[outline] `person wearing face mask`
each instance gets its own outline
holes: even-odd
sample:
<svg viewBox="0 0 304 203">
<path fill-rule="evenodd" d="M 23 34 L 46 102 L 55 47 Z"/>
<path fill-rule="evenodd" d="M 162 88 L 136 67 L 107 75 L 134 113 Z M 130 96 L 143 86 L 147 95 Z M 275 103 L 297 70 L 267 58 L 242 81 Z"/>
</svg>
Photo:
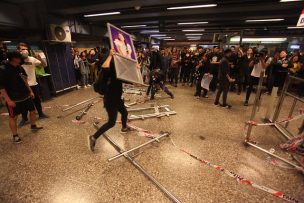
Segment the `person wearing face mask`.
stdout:
<svg viewBox="0 0 304 203">
<path fill-rule="evenodd" d="M 9 115 L 9 125 L 13 135 L 13 143 L 20 143 L 21 139 L 18 134 L 17 129 L 17 118 L 21 113 L 29 111 L 30 115 L 31 131 L 37 131 L 42 129 L 42 127 L 37 127 L 36 122 L 35 107 L 32 99 L 36 96 L 35 95 L 31 87 L 29 86 L 27 78 L 28 77 L 26 72 L 20 65 L 22 59 L 22 55 L 18 52 L 9 52 L 7 55 L 8 61 L 4 65 L 0 67 L 0 93 L 4 98 L 6 102 Z"/>
<path fill-rule="evenodd" d="M 18 52 L 22 54 L 23 62 L 22 66 L 26 73 L 28 77 L 27 78 L 28 83 L 34 94 L 34 96 L 33 100 L 34 104 L 39 116 L 39 119 L 44 119 L 49 117 L 42 111 L 42 107 L 41 102 L 39 95 L 39 87 L 38 83 L 36 79 L 36 66 L 43 65 L 41 66 L 45 67 L 48 65 L 42 59 L 38 53 L 36 57 L 29 56 L 28 45 L 24 43 L 18 43 L 17 48 Z M 21 127 L 28 123 L 27 111 L 23 111 L 25 112 L 22 112 L 22 119 L 20 122 L 18 126 Z"/>
<path fill-rule="evenodd" d="M 274 82 L 274 86 L 277 87 L 279 87 L 279 90 L 281 90 L 284 84 L 286 77 L 287 77 L 289 68 L 293 67 L 293 64 L 288 60 L 287 56 L 288 54 L 286 50 L 282 50 L 280 53 L 279 58 L 273 65 Z"/>
</svg>

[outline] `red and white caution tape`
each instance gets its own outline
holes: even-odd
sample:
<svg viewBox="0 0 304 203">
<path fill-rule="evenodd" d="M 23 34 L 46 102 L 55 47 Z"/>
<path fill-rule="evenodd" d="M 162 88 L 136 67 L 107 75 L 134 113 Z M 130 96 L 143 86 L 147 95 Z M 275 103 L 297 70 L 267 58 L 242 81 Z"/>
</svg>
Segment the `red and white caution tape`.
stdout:
<svg viewBox="0 0 304 203">
<path fill-rule="evenodd" d="M 129 127 L 134 130 L 137 131 L 139 136 L 150 138 L 154 138 L 157 137 L 157 134 L 154 134 L 152 131 L 148 130 L 132 125 L 128 124 Z"/>
<path fill-rule="evenodd" d="M 202 163 L 202 164 L 207 165 L 216 170 L 222 172 L 232 178 L 233 178 L 239 183 L 250 186 L 273 195 L 288 202 L 295 203 L 300 203 L 300 201 L 292 197 L 287 195 L 284 193 L 270 188 L 262 185 L 256 184 L 256 183 L 241 176 L 234 172 L 221 167 L 222 166 L 212 164 L 211 162 L 204 160 L 196 156 L 185 150 L 180 148 L 175 144 L 171 138 L 170 138 L 173 145 L 178 149 L 183 152 L 187 154 L 191 157 L 197 160 Z"/>
<path fill-rule="evenodd" d="M 86 122 L 82 120 L 77 120 L 75 119 L 71 121 L 76 124 L 84 124 Z"/>
</svg>

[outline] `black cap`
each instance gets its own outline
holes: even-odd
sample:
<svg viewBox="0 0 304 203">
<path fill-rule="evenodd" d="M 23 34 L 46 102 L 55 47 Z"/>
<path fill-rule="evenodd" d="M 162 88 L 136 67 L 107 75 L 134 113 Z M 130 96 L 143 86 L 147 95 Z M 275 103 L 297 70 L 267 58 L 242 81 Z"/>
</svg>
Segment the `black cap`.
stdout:
<svg viewBox="0 0 304 203">
<path fill-rule="evenodd" d="M 21 53 L 17 52 L 18 51 L 14 51 L 12 52 L 8 52 L 7 55 L 8 60 L 10 61 L 15 58 L 23 59 L 22 58 L 22 57 Z"/>
</svg>

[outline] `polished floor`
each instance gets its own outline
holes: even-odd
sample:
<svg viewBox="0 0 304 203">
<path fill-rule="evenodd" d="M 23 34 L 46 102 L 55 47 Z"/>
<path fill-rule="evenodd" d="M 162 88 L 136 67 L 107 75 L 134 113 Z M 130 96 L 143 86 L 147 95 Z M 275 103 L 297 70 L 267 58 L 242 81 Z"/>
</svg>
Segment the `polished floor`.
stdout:
<svg viewBox="0 0 304 203">
<path fill-rule="evenodd" d="M 101 103 L 97 103 L 82 120 L 86 123 L 78 124 L 72 122 L 76 114 L 65 115 L 60 111 L 66 105 L 72 104 L 96 96 L 92 89 L 83 89 L 64 94 L 44 103 L 45 111 L 51 118 L 37 122 L 45 129 L 37 134 L 31 133 L 28 125 L 19 130 L 24 143 L 16 145 L 12 143 L 7 121 L 7 116 L 0 116 L 0 202 L 13 203 L 41 202 L 46 203 L 69 203 L 152 202 L 171 202 L 160 190 L 123 157 L 111 162 L 106 160 L 118 153 L 104 138 L 99 138 L 95 154 L 87 150 L 87 136 L 95 132 L 92 125 L 95 116 L 106 120 L 106 115 Z M 191 152 L 197 156 L 214 164 L 219 165 L 257 183 L 283 192 L 304 202 L 304 188 L 303 175 L 296 171 L 276 166 L 269 163 L 267 155 L 251 147 L 246 148 L 243 144 L 244 137 L 243 133 L 244 123 L 249 117 L 253 106 L 246 107 L 242 105 L 245 95 L 228 94 L 229 100 L 233 107 L 230 111 L 213 105 L 214 95 L 206 99 L 197 99 L 193 97 L 194 90 L 189 87 L 169 88 L 173 90 L 176 98 L 172 100 L 163 94 L 153 102 L 162 105 L 167 104 L 178 113 L 173 116 L 161 118 L 133 121 L 132 124 L 155 132 L 166 131 L 171 132 L 171 137 L 178 146 Z M 139 163 L 182 202 L 283 202 L 282 200 L 262 191 L 237 182 L 225 174 L 201 163 L 175 148 L 169 138 L 165 138 L 159 143 L 155 143 L 139 150 L 132 154 Z M 279 150 L 278 145 L 286 140 L 272 127 L 256 127 L 253 131 L 253 139 L 266 149 L 275 149 L 275 153 L 281 154 L 290 160 L 288 154 Z M 108 135 L 124 148 L 129 149 L 148 140 L 148 138 L 138 136 L 135 132 L 124 136 L 119 133 L 120 123 L 115 128 L 109 131 Z M 269 96 L 264 96 L 256 120 L 259 121 L 264 117 Z M 286 118 L 291 104 L 291 99 L 287 98 L 280 118 Z M 300 121 L 290 124 L 291 130 L 296 131 Z M 133 101 L 141 96 L 125 95 Z M 147 106 L 149 104 L 141 104 L 133 107 Z M 250 98 L 252 104 L 255 95 Z M 296 108 L 303 107 L 299 104 Z M 3 107 L 0 112 L 4 112 Z"/>
</svg>

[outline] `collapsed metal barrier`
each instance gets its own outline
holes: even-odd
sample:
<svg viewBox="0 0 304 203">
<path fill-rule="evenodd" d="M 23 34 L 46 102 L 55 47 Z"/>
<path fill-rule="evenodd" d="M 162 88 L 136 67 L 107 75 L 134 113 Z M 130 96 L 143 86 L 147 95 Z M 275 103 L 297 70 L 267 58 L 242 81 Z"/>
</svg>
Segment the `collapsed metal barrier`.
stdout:
<svg viewBox="0 0 304 203">
<path fill-rule="evenodd" d="M 175 115 L 177 114 L 175 111 L 171 110 L 169 105 L 164 105 L 160 106 L 156 105 L 157 106 L 147 107 L 140 108 L 128 109 L 129 114 L 131 112 L 136 112 L 148 110 L 154 110 L 154 113 L 142 114 L 138 115 L 132 114 L 129 116 L 129 120 L 138 120 L 142 119 L 143 120 L 147 118 L 160 118 L 166 116 Z M 163 110 L 165 111 L 162 111 Z"/>
</svg>

